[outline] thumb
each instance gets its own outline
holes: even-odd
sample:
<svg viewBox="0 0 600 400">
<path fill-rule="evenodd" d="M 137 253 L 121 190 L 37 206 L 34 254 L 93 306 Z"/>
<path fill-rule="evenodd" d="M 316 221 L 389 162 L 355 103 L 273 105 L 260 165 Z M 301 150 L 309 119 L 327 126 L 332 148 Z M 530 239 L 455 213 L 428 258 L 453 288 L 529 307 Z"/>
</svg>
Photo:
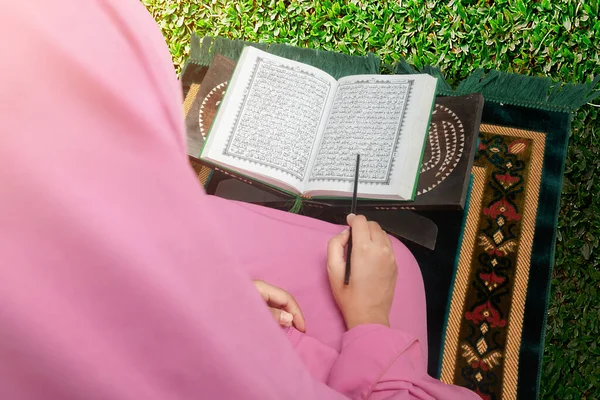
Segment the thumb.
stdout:
<svg viewBox="0 0 600 400">
<path fill-rule="evenodd" d="M 349 229 L 345 229 L 344 231 L 333 237 L 328 241 L 327 258 L 327 263 L 328 273 L 330 277 L 335 276 L 343 276 L 345 267 L 344 249 L 348 242 L 350 235 Z"/>
<path fill-rule="evenodd" d="M 351 213 L 347 215 L 346 220 L 348 225 L 351 226 L 352 226 L 352 223 L 356 217 L 356 215 L 352 213 Z"/>
<path fill-rule="evenodd" d="M 277 308 L 269 307 L 275 321 L 281 326 L 286 327 L 290 327 L 292 326 L 293 316 L 292 314 L 283 310 Z"/>
</svg>

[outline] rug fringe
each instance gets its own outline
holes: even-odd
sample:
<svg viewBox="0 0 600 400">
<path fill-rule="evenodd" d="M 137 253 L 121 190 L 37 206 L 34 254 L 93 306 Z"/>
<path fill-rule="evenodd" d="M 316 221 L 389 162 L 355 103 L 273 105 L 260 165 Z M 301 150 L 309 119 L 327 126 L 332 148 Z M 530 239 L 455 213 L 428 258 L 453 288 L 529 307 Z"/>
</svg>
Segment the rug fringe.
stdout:
<svg viewBox="0 0 600 400">
<path fill-rule="evenodd" d="M 428 66 L 419 71 L 402 59 L 396 65 L 393 71 L 397 74 L 404 74 L 427 73 L 438 78 L 438 95 L 459 96 L 474 93 L 482 93 L 486 101 L 490 101 L 551 111 L 572 112 L 596 98 L 600 97 L 600 86 L 597 91 L 595 88 L 600 81 L 600 76 L 595 77 L 591 82 L 582 84 L 565 83 L 554 81 L 547 77 L 529 76 L 490 70 L 477 69 L 469 76 L 459 83 L 455 90 L 448 84 L 439 68 Z"/>
<path fill-rule="evenodd" d="M 220 37 L 208 37 L 201 38 L 194 34 L 191 38 L 191 53 L 188 61 L 198 65 L 209 66 L 213 59 L 215 54 L 220 54 L 234 60 L 238 59 L 244 47 L 252 46 L 276 55 L 308 64 L 325 71 L 337 79 L 345 76 L 357 74 L 378 74 L 380 67 L 380 59 L 371 52 L 364 56 L 355 56 L 316 49 L 302 48 L 286 44 L 276 43 L 256 43 L 237 40 L 232 40 Z"/>
<path fill-rule="evenodd" d="M 425 66 L 420 71 L 403 60 L 399 60 L 392 70 L 397 74 L 407 74 L 426 73 L 438 78 L 438 95 L 459 96 L 474 93 L 482 93 L 486 101 L 560 112 L 572 112 L 600 96 L 600 76 L 595 77 L 590 83 L 578 84 L 558 82 L 546 77 L 528 76 L 491 70 L 487 71 L 480 69 L 475 70 L 454 89 L 449 85 L 440 69 L 433 66 Z M 190 63 L 206 66 L 210 65 L 215 54 L 218 53 L 234 60 L 238 59 L 244 47 L 250 45 L 280 56 L 303 62 L 323 70 L 338 79 L 344 76 L 356 74 L 380 74 L 380 59 L 372 53 L 362 56 L 356 56 L 322 50 L 303 48 L 285 44 L 273 43 L 255 43 L 218 37 L 200 37 L 193 34 L 191 40 L 191 54 L 184 68 Z"/>
</svg>

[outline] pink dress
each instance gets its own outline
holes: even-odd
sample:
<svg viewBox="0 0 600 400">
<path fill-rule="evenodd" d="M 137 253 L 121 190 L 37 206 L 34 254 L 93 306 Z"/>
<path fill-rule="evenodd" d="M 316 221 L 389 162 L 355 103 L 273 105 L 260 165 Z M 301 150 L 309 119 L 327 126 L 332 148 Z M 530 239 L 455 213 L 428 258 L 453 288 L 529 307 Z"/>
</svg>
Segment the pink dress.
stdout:
<svg viewBox="0 0 600 400">
<path fill-rule="evenodd" d="M 328 286 L 325 267 L 326 241 L 342 228 L 302 217 L 204 195 L 187 162 L 179 87 L 161 32 L 138 0 L 88 1 L 27 0 L 0 4 L 0 51 L 3 58 L 0 81 L 0 399 L 23 400 L 113 399 L 152 400 L 179 399 L 328 399 L 355 398 L 434 399 L 477 398 L 466 389 L 446 385 L 426 375 L 426 339 L 425 298 L 419 268 L 406 247 L 394 242 L 400 270 L 390 328 L 368 324 L 346 331 Z M 249 279 L 259 278 L 284 288 L 295 295 L 306 316 L 307 334 L 279 328 Z"/>
</svg>

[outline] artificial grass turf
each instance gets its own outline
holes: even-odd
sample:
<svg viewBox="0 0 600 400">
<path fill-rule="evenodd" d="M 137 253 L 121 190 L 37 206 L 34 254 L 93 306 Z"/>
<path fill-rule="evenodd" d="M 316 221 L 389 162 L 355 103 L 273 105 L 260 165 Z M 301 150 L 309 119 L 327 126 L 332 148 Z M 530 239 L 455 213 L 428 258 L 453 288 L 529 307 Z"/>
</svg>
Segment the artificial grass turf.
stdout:
<svg viewBox="0 0 600 400">
<path fill-rule="evenodd" d="M 450 0 L 298 1 L 270 0 L 206 1 L 143 0 L 163 31 L 178 71 L 189 54 L 189 34 L 221 36 L 252 41 L 272 41 L 355 54 L 376 53 L 384 63 L 394 64 L 400 57 L 419 67 L 429 64 L 439 66 L 450 83 L 459 82 L 477 68 L 490 68 L 527 75 L 547 76 L 566 82 L 584 82 L 600 72 L 600 0 Z M 548 317 L 540 397 L 568 399 L 600 398 L 600 346 L 597 339 L 600 334 L 600 116 L 599 108 L 588 105 L 575 112 L 567 159 L 559 222 L 558 240 Z"/>
</svg>

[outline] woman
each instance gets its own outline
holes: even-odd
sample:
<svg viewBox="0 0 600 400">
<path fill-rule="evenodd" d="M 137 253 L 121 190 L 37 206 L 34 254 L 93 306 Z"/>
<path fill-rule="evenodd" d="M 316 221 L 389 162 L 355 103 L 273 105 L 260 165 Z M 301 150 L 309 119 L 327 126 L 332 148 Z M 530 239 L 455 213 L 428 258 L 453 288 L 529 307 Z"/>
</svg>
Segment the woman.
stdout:
<svg viewBox="0 0 600 400">
<path fill-rule="evenodd" d="M 0 47 L 3 59 L 0 96 L 2 131 L 0 138 L 0 258 L 0 399 L 218 399 L 467 398 L 474 393 L 440 383 L 426 375 L 426 337 L 424 292 L 418 267 L 407 249 L 360 216 L 348 217 L 354 233 L 351 285 L 343 286 L 343 250 L 349 235 L 339 227 L 309 219 L 204 195 L 187 163 L 181 108 L 181 94 L 166 47 L 154 22 L 137 0 L 89 1 L 3 2 L 0 8 Z"/>
</svg>

